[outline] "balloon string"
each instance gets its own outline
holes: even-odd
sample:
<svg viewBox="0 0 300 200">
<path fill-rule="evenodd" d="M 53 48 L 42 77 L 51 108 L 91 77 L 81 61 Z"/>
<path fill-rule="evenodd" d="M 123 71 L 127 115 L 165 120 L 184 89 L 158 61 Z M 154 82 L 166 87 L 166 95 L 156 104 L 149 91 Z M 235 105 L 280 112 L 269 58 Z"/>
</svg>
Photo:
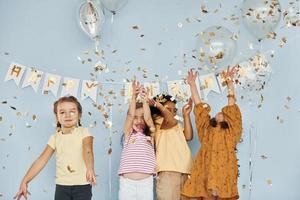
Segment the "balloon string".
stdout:
<svg viewBox="0 0 300 200">
<path fill-rule="evenodd" d="M 109 154 L 109 199 L 112 199 L 112 156 L 113 155 Z M 111 151 L 112 145 L 112 124 L 111 126 L 109 130 L 109 151 Z M 110 107 L 110 117 L 111 123 L 112 123 L 113 117 L 112 107 L 111 109 Z"/>
<path fill-rule="evenodd" d="M 254 159 L 253 156 L 255 155 L 256 151 L 256 140 L 255 142 L 256 135 L 256 130 L 254 130 L 254 128 L 253 124 L 251 124 L 249 134 L 249 140 L 250 140 L 249 144 L 250 148 L 249 161 L 249 173 L 250 171 L 249 180 L 249 200 L 251 200 L 252 196 L 253 178 L 254 163 Z M 253 135 L 254 133 L 255 135 Z"/>
<path fill-rule="evenodd" d="M 99 50 L 100 43 L 100 39 L 98 38 L 97 38 L 95 40 L 95 49 L 96 53 L 97 53 L 101 52 Z"/>
<path fill-rule="evenodd" d="M 114 13 L 112 13 L 111 18 L 111 24 L 115 23 L 114 22 Z"/>
</svg>

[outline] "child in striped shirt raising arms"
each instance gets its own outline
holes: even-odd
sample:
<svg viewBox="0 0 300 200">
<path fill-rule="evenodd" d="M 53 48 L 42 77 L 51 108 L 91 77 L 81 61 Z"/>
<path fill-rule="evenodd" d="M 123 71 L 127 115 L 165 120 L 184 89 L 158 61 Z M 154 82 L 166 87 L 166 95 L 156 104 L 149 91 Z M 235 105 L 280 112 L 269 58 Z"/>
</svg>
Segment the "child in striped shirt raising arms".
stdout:
<svg viewBox="0 0 300 200">
<path fill-rule="evenodd" d="M 140 82 L 133 81 L 132 86 L 132 97 L 126 119 L 124 129 L 124 139 L 119 171 L 120 181 L 119 196 L 119 200 L 153 200 L 153 176 L 155 172 L 156 165 L 154 148 L 151 133 L 155 131 L 155 127 L 150 112 L 148 95 L 149 91 L 138 83 Z M 139 100 L 136 99 L 140 96 Z"/>
</svg>

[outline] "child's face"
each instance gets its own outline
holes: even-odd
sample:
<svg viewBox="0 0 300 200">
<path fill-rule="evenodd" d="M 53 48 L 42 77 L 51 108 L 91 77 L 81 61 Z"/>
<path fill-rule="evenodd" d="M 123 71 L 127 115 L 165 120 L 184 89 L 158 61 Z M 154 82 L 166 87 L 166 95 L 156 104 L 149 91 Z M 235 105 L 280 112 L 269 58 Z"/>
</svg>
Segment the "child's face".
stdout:
<svg viewBox="0 0 300 200">
<path fill-rule="evenodd" d="M 176 116 L 177 111 L 176 104 L 170 101 L 167 101 L 164 105 L 164 107 L 170 111 L 173 115 L 174 116 Z"/>
<path fill-rule="evenodd" d="M 63 103 L 59 103 L 57 107 L 57 116 L 56 116 L 58 121 L 62 126 L 63 127 L 69 128 L 77 125 L 80 117 L 76 104 L 72 102 L 61 102 Z"/>
<path fill-rule="evenodd" d="M 140 109 L 136 109 L 134 118 L 133 123 L 133 129 L 136 131 L 143 131 L 145 127 L 144 114 L 143 108 L 138 108 Z"/>
</svg>

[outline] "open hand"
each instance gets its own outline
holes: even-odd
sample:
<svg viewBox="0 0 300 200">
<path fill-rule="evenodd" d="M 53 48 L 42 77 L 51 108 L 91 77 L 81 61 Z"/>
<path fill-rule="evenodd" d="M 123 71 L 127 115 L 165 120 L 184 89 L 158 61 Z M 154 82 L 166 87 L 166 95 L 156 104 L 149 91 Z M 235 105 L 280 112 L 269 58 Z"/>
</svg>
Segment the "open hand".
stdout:
<svg viewBox="0 0 300 200">
<path fill-rule="evenodd" d="M 193 72 L 192 68 L 191 70 L 188 71 L 188 74 L 185 79 L 185 82 L 190 85 L 195 84 L 196 79 L 198 75 L 198 72 Z"/>
<path fill-rule="evenodd" d="M 138 95 L 140 92 L 141 86 L 139 82 L 135 80 L 132 82 L 132 98 L 136 99 Z"/>
<path fill-rule="evenodd" d="M 228 69 L 223 71 L 222 74 L 224 78 L 226 81 L 231 80 L 233 80 L 235 75 L 238 70 L 236 66 L 232 67 L 231 70 L 228 66 Z"/>
<path fill-rule="evenodd" d="M 23 182 L 22 182 L 19 189 L 18 193 L 14 196 L 14 199 L 19 200 L 20 200 L 23 195 L 26 200 L 27 200 L 28 196 L 28 194 L 31 195 L 31 194 L 27 189 L 27 184 Z"/>
<path fill-rule="evenodd" d="M 183 106 L 182 111 L 182 112 L 184 116 L 189 115 L 192 110 L 192 106 L 193 102 L 191 98 L 189 98 L 188 102 Z"/>
</svg>

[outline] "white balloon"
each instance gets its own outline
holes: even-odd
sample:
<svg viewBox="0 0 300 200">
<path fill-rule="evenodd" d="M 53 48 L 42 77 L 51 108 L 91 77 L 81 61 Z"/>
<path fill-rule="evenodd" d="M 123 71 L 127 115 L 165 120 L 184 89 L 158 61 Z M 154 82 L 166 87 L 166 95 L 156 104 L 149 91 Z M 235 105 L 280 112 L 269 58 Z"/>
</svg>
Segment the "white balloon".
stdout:
<svg viewBox="0 0 300 200">
<path fill-rule="evenodd" d="M 101 0 L 102 3 L 106 9 L 114 13 L 123 7 L 128 1 L 129 0 Z"/>
<path fill-rule="evenodd" d="M 255 56 L 251 57 L 248 61 L 240 63 L 237 66 L 238 71 L 235 78 L 236 79 L 238 84 L 241 88 L 244 94 L 245 93 L 254 92 L 263 90 L 269 79 L 270 79 L 272 70 L 271 68 L 270 61 L 268 60 L 266 55 L 259 53 L 258 52 Z"/>
<path fill-rule="evenodd" d="M 249 32 L 253 34 L 257 39 L 261 40 L 268 36 L 270 34 L 271 34 L 270 38 L 271 37 L 280 20 L 281 16 L 281 7 L 279 1 L 277 0 L 268 1 L 264 0 L 244 0 L 242 11 L 243 13 L 243 21 L 245 25 Z"/>
<path fill-rule="evenodd" d="M 80 6 L 79 13 L 79 20 L 81 29 L 92 39 L 95 40 L 99 40 L 100 36 L 100 32 L 105 19 L 102 11 L 101 7 L 95 3 L 91 1 L 89 1 L 84 3 Z"/>
<path fill-rule="evenodd" d="M 210 67 L 217 69 L 223 69 L 232 64 L 234 58 L 236 53 L 236 40 L 234 39 L 234 35 L 231 31 L 224 27 L 220 26 L 213 26 L 206 29 L 199 34 L 199 38 L 197 42 L 197 47 L 199 55 L 199 60 L 204 63 Z"/>
</svg>

